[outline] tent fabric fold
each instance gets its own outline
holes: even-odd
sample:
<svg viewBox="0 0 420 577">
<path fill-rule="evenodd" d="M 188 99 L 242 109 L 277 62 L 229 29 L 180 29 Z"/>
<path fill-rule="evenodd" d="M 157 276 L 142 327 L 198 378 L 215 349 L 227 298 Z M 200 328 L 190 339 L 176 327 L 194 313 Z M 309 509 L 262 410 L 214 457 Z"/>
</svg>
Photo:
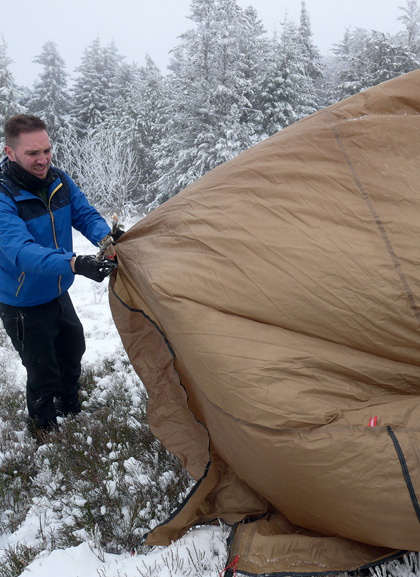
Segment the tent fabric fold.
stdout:
<svg viewBox="0 0 420 577">
<path fill-rule="evenodd" d="M 236 573 L 250 575 L 311 574 L 354 570 L 420 548 L 420 244 L 420 71 L 414 71 L 337 103 L 277 133 L 210 172 L 139 221 L 117 242 L 118 270 L 111 279 L 110 306 L 129 358 L 149 392 L 148 417 L 151 429 L 197 481 L 195 489 L 176 514 L 149 534 L 146 543 L 164 545 L 178 538 L 193 525 L 220 519 L 234 526 L 229 562 L 237 555 Z"/>
</svg>

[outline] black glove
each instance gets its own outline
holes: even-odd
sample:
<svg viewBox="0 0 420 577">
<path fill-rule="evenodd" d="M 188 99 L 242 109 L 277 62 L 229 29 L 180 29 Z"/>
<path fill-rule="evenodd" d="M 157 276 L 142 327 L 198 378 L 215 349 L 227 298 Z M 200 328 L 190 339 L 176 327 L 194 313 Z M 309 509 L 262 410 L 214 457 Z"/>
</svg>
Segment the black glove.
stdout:
<svg viewBox="0 0 420 577">
<path fill-rule="evenodd" d="M 97 282 L 102 282 L 106 276 L 108 276 L 117 265 L 115 261 L 108 259 L 101 261 L 97 259 L 94 255 L 80 255 L 75 258 L 74 266 L 75 274 L 79 274 Z"/>
<path fill-rule="evenodd" d="M 123 229 L 119 228 L 117 228 L 115 232 L 109 234 L 111 235 L 114 241 L 114 243 L 118 241 L 125 232 Z"/>
</svg>

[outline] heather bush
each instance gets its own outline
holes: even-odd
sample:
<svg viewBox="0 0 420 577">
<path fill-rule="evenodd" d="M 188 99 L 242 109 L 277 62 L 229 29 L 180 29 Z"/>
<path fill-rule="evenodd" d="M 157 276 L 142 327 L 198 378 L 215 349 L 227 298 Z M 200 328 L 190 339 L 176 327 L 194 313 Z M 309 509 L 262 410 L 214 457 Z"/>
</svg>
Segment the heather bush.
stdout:
<svg viewBox="0 0 420 577">
<path fill-rule="evenodd" d="M 43 443 L 37 444 L 25 430 L 25 400 L 21 384 L 14 382 L 9 375 L 0 381 L 0 527 L 3 532 L 12 533 L 25 524 L 25 519 L 37 517 L 40 521 L 36 542 L 30 544 L 25 554 L 30 557 L 41 550 L 73 546 L 89 540 L 106 552 L 116 553 L 140 549 L 143 535 L 165 519 L 186 495 L 192 480 L 179 463 L 149 431 L 146 414 L 147 398 L 143 385 L 121 351 L 115 357 L 106 359 L 98 365 L 84 365 L 81 382 L 82 413 L 75 418 L 60 419 L 59 429 L 46 435 Z M 17 551 L 10 547 L 3 560 L 3 573 L 7 575 L 6 569 L 14 575 L 21 565 L 16 559 L 23 556 L 24 544 Z"/>
</svg>

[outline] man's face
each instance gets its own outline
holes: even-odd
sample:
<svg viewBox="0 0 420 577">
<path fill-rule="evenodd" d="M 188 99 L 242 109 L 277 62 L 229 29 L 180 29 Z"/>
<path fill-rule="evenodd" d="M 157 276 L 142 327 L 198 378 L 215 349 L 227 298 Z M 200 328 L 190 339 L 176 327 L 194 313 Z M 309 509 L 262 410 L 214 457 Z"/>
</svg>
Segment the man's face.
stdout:
<svg viewBox="0 0 420 577">
<path fill-rule="evenodd" d="M 33 175 L 41 179 L 45 179 L 50 168 L 52 152 L 51 146 L 47 132 L 43 130 L 35 132 L 27 133 L 21 133 L 16 143 L 13 148 L 6 146 L 4 150 L 11 161 L 15 162 L 28 172 Z"/>
</svg>

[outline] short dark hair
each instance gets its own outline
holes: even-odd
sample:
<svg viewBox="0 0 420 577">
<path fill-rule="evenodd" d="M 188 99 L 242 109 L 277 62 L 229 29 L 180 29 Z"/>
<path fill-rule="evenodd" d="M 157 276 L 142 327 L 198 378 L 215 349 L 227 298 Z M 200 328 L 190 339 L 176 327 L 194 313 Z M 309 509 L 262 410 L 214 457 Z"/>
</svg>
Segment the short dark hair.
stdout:
<svg viewBox="0 0 420 577">
<path fill-rule="evenodd" d="M 9 118 L 4 125 L 4 130 L 6 145 L 12 148 L 16 145 L 17 140 L 22 133 L 30 133 L 44 130 L 47 131 L 46 123 L 40 118 L 36 116 L 27 114 L 18 114 Z"/>
</svg>

